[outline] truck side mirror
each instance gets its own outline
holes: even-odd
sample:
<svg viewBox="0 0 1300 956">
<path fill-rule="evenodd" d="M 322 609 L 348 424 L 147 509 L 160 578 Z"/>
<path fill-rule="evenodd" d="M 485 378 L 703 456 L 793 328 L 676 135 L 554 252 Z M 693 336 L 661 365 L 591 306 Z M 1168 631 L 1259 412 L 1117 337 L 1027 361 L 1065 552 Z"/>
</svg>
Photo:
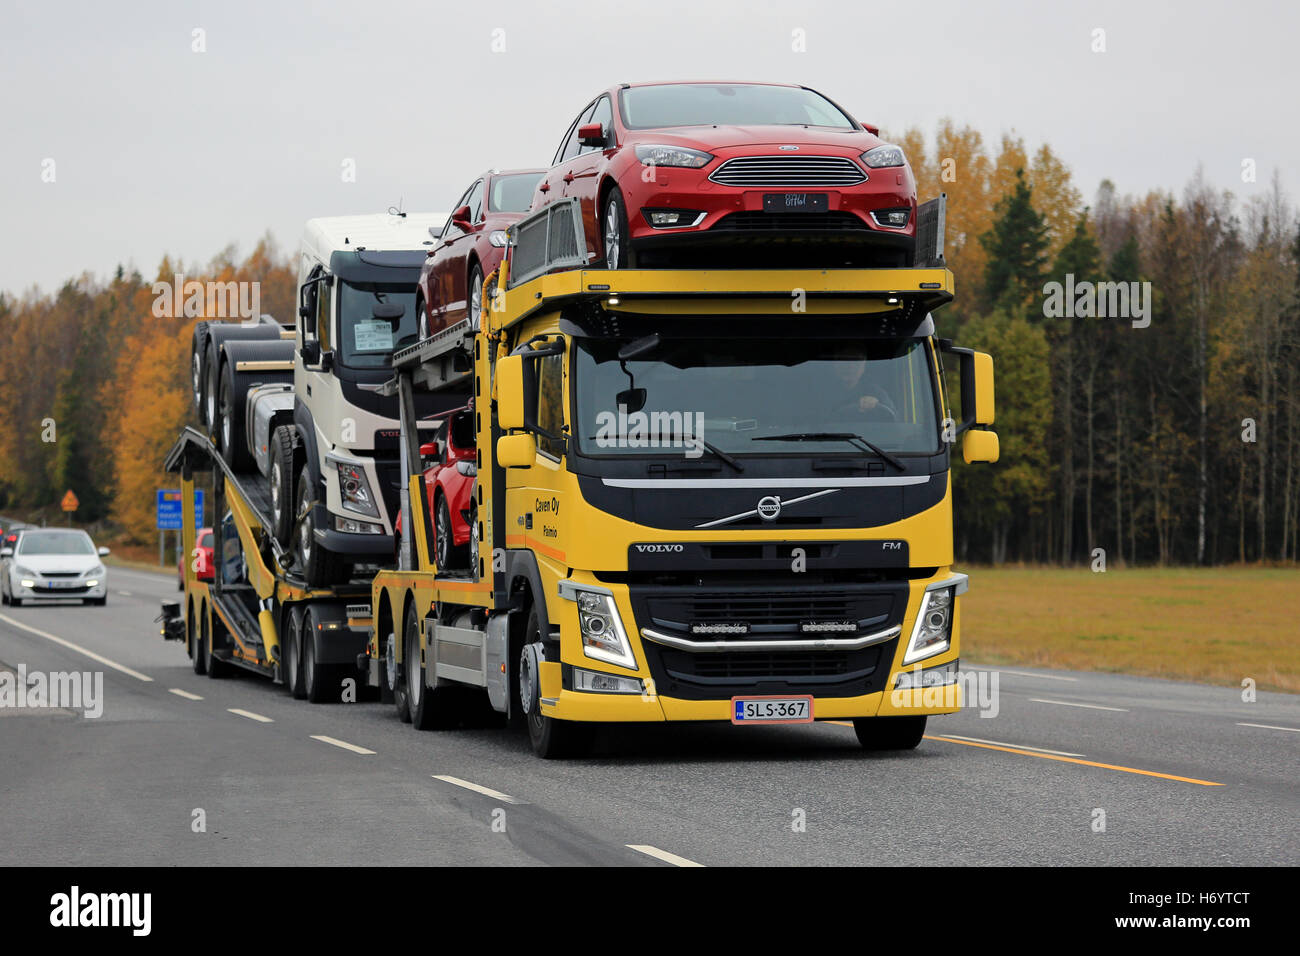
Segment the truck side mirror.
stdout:
<svg viewBox="0 0 1300 956">
<path fill-rule="evenodd" d="M 497 394 L 497 414 L 499 427 L 504 430 L 516 429 L 525 427 L 524 374 L 523 355 L 511 355 L 498 359 L 495 374 L 495 382 Z M 528 463 L 532 463 L 531 457 Z"/>
<path fill-rule="evenodd" d="M 529 433 L 520 433 L 500 437 L 497 442 L 497 457 L 499 464 L 503 467 L 524 467 L 533 465 L 536 459 L 537 449 L 535 437 Z"/>
<path fill-rule="evenodd" d="M 319 366 L 321 359 L 321 348 L 319 340 L 312 340 L 307 342 L 299 349 L 299 353 L 305 366 Z"/>
<path fill-rule="evenodd" d="M 963 436 L 962 448 L 964 461 L 968 464 L 979 463 L 993 463 L 999 460 L 1000 444 L 997 434 L 991 431 L 980 429 L 973 429 L 966 432 Z"/>
<path fill-rule="evenodd" d="M 976 425 L 985 426 L 993 424 L 995 416 L 994 369 L 992 356 L 987 353 L 973 352 L 972 376 L 974 380 L 974 420 Z"/>
<path fill-rule="evenodd" d="M 939 340 L 941 352 L 956 356 L 959 360 L 961 384 L 961 420 L 956 431 L 960 434 L 975 426 L 985 426 L 993 424 L 995 416 L 993 361 L 991 355 L 966 348 L 955 347 L 950 340 Z"/>
</svg>

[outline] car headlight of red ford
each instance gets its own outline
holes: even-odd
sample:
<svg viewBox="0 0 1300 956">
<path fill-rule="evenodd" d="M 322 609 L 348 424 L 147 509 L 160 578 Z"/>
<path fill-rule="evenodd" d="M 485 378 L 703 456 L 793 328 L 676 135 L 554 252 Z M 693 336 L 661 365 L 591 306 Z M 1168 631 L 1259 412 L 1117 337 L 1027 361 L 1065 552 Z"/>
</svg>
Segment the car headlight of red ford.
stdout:
<svg viewBox="0 0 1300 956">
<path fill-rule="evenodd" d="M 880 168 L 904 166 L 906 162 L 902 149 L 898 145 L 888 144 L 875 147 L 862 154 L 861 159 L 868 168 Z"/>
<path fill-rule="evenodd" d="M 634 152 L 641 163 L 648 166 L 700 168 L 708 164 L 715 157 L 706 152 L 679 146 L 655 144 L 637 144 Z"/>
</svg>

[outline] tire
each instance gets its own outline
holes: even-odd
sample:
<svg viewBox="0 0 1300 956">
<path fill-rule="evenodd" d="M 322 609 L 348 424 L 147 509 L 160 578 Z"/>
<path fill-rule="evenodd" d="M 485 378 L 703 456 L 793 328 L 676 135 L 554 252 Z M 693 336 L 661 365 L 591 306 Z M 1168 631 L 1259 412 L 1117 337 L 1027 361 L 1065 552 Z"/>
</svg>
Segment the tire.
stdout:
<svg viewBox="0 0 1300 956">
<path fill-rule="evenodd" d="M 200 649 L 203 660 L 203 670 L 210 679 L 218 679 L 225 675 L 225 664 L 212 654 L 212 644 L 214 637 L 211 632 L 209 616 L 205 614 L 202 624 L 202 631 L 200 641 Z"/>
<path fill-rule="evenodd" d="M 858 739 L 864 749 L 872 751 L 905 750 L 915 749 L 922 739 L 928 719 L 924 716 L 902 716 L 895 717 L 856 718 L 853 722 Z"/>
<path fill-rule="evenodd" d="M 527 620 L 519 670 L 519 692 L 521 709 L 534 753 L 545 760 L 581 756 L 589 751 L 594 737 L 594 728 L 591 724 L 560 720 L 542 715 L 539 701 L 531 689 L 533 681 L 532 664 L 527 646 L 541 642 L 541 634 L 536 605 L 531 605 Z"/>
<path fill-rule="evenodd" d="M 295 510 L 294 485 L 293 477 L 295 473 L 293 431 L 287 426 L 281 426 L 274 429 L 271 440 L 270 453 L 270 485 L 273 525 L 272 534 L 282 547 L 288 547 L 293 539 Z"/>
<path fill-rule="evenodd" d="M 18 608 L 23 606 L 23 602 L 21 598 L 11 597 L 9 601 L 10 606 Z"/>
<path fill-rule="evenodd" d="M 385 682 L 385 688 L 390 695 L 398 718 L 402 723 L 411 723 L 408 694 L 403 674 L 397 666 L 396 656 L 397 636 L 390 624 L 390 630 L 386 637 L 384 651 L 384 666 L 381 670 L 381 680 Z"/>
<path fill-rule="evenodd" d="M 464 545 L 458 546 L 454 544 L 454 536 L 451 513 L 445 495 L 438 494 L 435 521 L 435 546 L 436 568 L 439 573 L 452 570 L 462 569 L 468 566 L 468 547 Z"/>
<path fill-rule="evenodd" d="M 302 676 L 303 687 L 306 699 L 313 703 L 341 702 L 341 684 L 343 668 L 318 662 L 314 637 L 317 631 L 316 611 L 310 607 L 302 616 L 303 624 L 300 643 Z"/>
<path fill-rule="evenodd" d="M 89 598 L 83 603 L 93 606 L 104 607 L 107 603 L 107 594 L 103 597 L 99 598 Z"/>
<path fill-rule="evenodd" d="M 484 288 L 483 281 L 483 273 L 480 266 L 475 264 L 470 273 L 467 285 L 467 317 L 473 330 L 478 330 L 481 314 Z"/>
<path fill-rule="evenodd" d="M 204 360 L 208 336 L 207 331 L 207 321 L 196 322 L 193 334 L 191 354 L 191 382 L 194 410 L 201 424 L 206 424 Z"/>
<path fill-rule="evenodd" d="M 406 609 L 404 621 L 404 669 L 407 705 L 412 726 L 419 730 L 447 729 L 452 723 L 453 715 L 450 703 L 450 688 L 429 688 L 425 682 L 425 670 L 420 657 L 420 633 L 414 607 L 410 605 Z"/>
<path fill-rule="evenodd" d="M 236 389 L 234 362 L 226 361 L 222 368 L 218 401 L 220 445 L 222 456 L 234 472 L 251 472 L 255 467 L 248 449 L 248 441 L 244 426 L 246 389 Z"/>
<path fill-rule="evenodd" d="M 198 623 L 189 627 L 190 637 L 190 650 L 193 672 L 198 675 L 203 675 L 207 673 L 206 659 L 204 655 L 203 646 L 206 641 L 207 630 L 206 621 L 206 608 L 200 610 Z"/>
<path fill-rule="evenodd" d="M 302 628 L 303 614 L 301 609 L 295 606 L 289 608 L 288 623 L 283 651 L 282 677 L 286 688 L 293 699 L 303 700 L 307 697 L 303 682 L 302 659 L 301 651 L 302 645 Z"/>
<path fill-rule="evenodd" d="M 293 540 L 299 572 L 304 576 L 309 587 L 323 587 L 334 584 L 339 575 L 339 563 L 334 555 L 326 551 L 315 541 L 314 530 L 313 509 L 309 506 L 315 499 L 309 466 L 304 464 L 299 473 L 296 485 L 295 508 L 297 534 Z"/>
<path fill-rule="evenodd" d="M 205 349 L 205 356 L 203 376 L 204 380 L 204 411 L 201 418 L 207 429 L 209 436 L 214 438 L 215 443 L 216 428 L 218 376 L 219 369 L 217 360 L 218 354 L 216 342 L 210 339 Z"/>
<path fill-rule="evenodd" d="M 480 545 L 479 528 L 477 520 L 477 505 L 474 495 L 476 488 L 471 493 L 471 502 L 469 511 L 470 539 L 468 546 L 468 559 L 471 576 L 476 580 L 480 579 L 479 556 Z"/>
<path fill-rule="evenodd" d="M 631 262 L 629 229 L 626 208 L 621 192 L 617 187 L 613 187 L 606 198 L 601 220 L 602 251 L 604 258 L 604 267 L 611 270 L 629 268 Z"/>
</svg>

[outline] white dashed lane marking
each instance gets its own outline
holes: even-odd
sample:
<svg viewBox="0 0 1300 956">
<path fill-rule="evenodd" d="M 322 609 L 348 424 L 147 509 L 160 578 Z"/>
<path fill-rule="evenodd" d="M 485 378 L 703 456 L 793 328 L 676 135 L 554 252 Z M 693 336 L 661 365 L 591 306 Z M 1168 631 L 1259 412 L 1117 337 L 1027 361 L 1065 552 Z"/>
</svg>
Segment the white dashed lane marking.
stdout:
<svg viewBox="0 0 1300 956">
<path fill-rule="evenodd" d="M 259 722 L 266 723 L 274 722 L 273 719 L 268 717 L 245 710 L 237 708 L 227 708 L 228 712 L 242 717 Z"/>
<path fill-rule="evenodd" d="M 511 804 L 518 804 L 523 802 L 505 793 L 449 775 L 430 775 L 434 778 L 477 793 Z"/>
<path fill-rule="evenodd" d="M 311 738 L 361 755 L 373 755 L 377 752 L 325 735 L 310 735 Z"/>
</svg>

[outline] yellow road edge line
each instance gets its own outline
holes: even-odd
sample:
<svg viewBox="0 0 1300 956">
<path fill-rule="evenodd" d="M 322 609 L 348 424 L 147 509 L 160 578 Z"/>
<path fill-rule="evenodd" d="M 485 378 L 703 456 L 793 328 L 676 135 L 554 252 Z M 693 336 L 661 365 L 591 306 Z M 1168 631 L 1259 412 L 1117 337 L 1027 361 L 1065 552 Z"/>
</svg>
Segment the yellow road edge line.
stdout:
<svg viewBox="0 0 1300 956">
<path fill-rule="evenodd" d="M 16 627 L 47 639 L 55 643 L 82 654 L 104 665 L 117 670 L 144 682 L 152 682 L 154 678 L 125 666 L 58 636 L 32 627 L 6 615 L 0 614 L 0 619 Z"/>
<path fill-rule="evenodd" d="M 961 745 L 994 750 L 1051 760 L 1154 777 L 1205 786 L 1214 787 L 1225 786 L 1225 784 L 1135 768 L 1108 764 L 1075 758 L 1035 752 L 1012 748 L 952 739 L 947 737 L 924 735 L 925 739 Z"/>
</svg>

